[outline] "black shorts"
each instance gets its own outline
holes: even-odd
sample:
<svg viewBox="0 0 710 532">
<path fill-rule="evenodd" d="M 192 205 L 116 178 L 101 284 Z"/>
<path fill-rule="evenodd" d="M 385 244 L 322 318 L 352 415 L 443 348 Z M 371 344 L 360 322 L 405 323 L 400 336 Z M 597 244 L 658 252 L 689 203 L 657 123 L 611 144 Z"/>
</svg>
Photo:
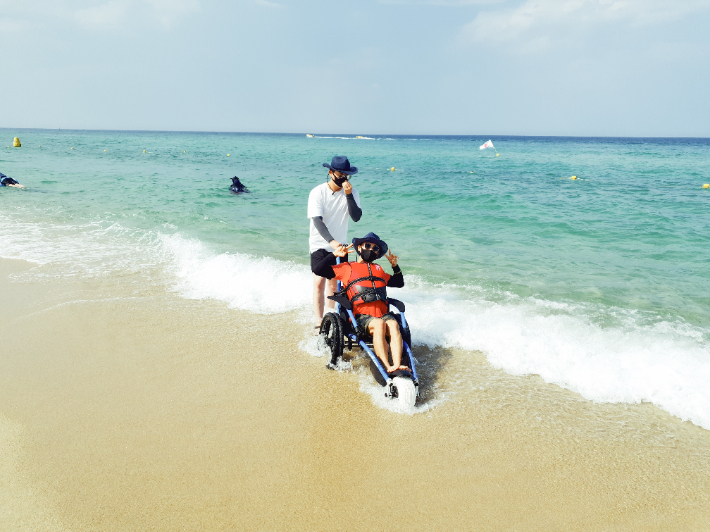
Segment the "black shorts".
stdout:
<svg viewBox="0 0 710 532">
<path fill-rule="evenodd" d="M 372 316 L 364 314 L 356 314 L 355 317 L 359 330 L 361 334 L 369 334 L 368 329 L 369 323 L 375 318 Z M 379 318 L 385 322 L 391 320 L 400 323 L 393 313 L 388 312 Z"/>
<path fill-rule="evenodd" d="M 325 258 L 326 254 L 327 255 L 333 252 L 327 249 L 319 249 L 310 254 L 311 260 L 311 271 L 317 275 L 321 275 L 315 269 L 316 265 Z M 337 258 L 333 256 L 326 264 L 329 266 L 334 266 L 337 262 L 336 263 Z M 341 262 L 348 262 L 348 256 L 344 256 L 346 257 L 341 258 Z"/>
</svg>

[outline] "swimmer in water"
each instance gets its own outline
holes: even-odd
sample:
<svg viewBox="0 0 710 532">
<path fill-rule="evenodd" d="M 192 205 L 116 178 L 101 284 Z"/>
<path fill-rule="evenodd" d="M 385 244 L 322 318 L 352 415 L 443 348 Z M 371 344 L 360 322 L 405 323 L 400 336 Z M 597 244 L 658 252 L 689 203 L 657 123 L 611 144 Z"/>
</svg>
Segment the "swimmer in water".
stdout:
<svg viewBox="0 0 710 532">
<path fill-rule="evenodd" d="M 239 178 L 235 175 L 232 179 L 232 184 L 230 188 L 230 191 L 236 194 L 241 193 L 248 193 L 249 191 L 241 182 Z"/>
<path fill-rule="evenodd" d="M 0 172 L 0 186 L 6 187 L 4 186 L 6 186 L 18 188 L 26 188 L 18 182 L 12 178 L 7 176 L 4 174 Z"/>
</svg>

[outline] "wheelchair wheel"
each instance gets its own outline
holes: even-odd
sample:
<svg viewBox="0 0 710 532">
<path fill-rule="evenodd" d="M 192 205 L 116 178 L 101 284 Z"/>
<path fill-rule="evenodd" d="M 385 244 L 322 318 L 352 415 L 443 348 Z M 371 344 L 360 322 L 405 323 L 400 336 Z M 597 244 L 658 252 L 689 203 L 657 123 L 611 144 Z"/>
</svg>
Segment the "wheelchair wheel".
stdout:
<svg viewBox="0 0 710 532">
<path fill-rule="evenodd" d="M 343 336 L 339 317 L 334 313 L 327 313 L 322 320 L 319 333 L 324 339 L 327 346 L 331 354 L 331 358 L 330 363 L 326 366 L 330 369 L 335 369 L 339 360 L 342 356 L 343 350 Z"/>
<path fill-rule="evenodd" d="M 408 409 L 415 406 L 417 395 L 416 388 L 413 381 L 410 378 L 397 376 L 393 378 L 393 385 L 396 389 L 396 395 L 392 398 L 397 401 L 400 407 Z"/>
</svg>

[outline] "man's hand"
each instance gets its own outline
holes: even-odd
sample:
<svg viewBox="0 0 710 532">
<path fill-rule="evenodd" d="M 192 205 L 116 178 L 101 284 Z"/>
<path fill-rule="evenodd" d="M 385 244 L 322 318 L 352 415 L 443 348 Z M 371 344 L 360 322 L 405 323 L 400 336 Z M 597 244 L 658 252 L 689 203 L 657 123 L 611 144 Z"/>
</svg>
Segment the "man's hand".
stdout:
<svg viewBox="0 0 710 532">
<path fill-rule="evenodd" d="M 332 253 L 337 257 L 342 257 L 340 258 L 346 257 L 348 253 L 351 249 L 353 246 L 353 244 L 351 244 L 347 246 L 342 246 L 342 245 Z"/>
<path fill-rule="evenodd" d="M 336 250 L 343 245 L 335 239 L 329 242 L 329 243 L 332 249 L 335 250 Z"/>
<path fill-rule="evenodd" d="M 342 187 L 346 195 L 351 195 L 352 193 L 352 186 L 350 182 L 349 181 L 345 181 L 342 185 Z"/>
<path fill-rule="evenodd" d="M 392 254 L 392 250 L 390 248 L 385 256 L 390 263 L 392 267 L 393 267 L 397 266 L 398 260 L 398 256 Z"/>
</svg>

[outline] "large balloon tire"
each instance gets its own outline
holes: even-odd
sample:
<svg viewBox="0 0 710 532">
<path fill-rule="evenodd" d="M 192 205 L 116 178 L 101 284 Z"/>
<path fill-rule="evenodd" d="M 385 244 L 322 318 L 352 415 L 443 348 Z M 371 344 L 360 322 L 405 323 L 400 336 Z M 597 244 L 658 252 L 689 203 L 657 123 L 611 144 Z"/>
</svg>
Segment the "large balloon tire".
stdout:
<svg viewBox="0 0 710 532">
<path fill-rule="evenodd" d="M 321 323 L 319 334 L 324 337 L 325 343 L 329 350 L 331 355 L 331 359 L 328 365 L 329 369 L 334 369 L 337 365 L 343 354 L 343 337 L 341 329 L 339 317 L 334 313 L 327 313 L 324 317 Z"/>
<path fill-rule="evenodd" d="M 416 387 L 411 378 L 397 376 L 392 379 L 393 384 L 397 390 L 397 396 L 395 399 L 398 403 L 400 407 L 407 408 L 413 408 L 415 405 L 417 397 Z"/>
</svg>

